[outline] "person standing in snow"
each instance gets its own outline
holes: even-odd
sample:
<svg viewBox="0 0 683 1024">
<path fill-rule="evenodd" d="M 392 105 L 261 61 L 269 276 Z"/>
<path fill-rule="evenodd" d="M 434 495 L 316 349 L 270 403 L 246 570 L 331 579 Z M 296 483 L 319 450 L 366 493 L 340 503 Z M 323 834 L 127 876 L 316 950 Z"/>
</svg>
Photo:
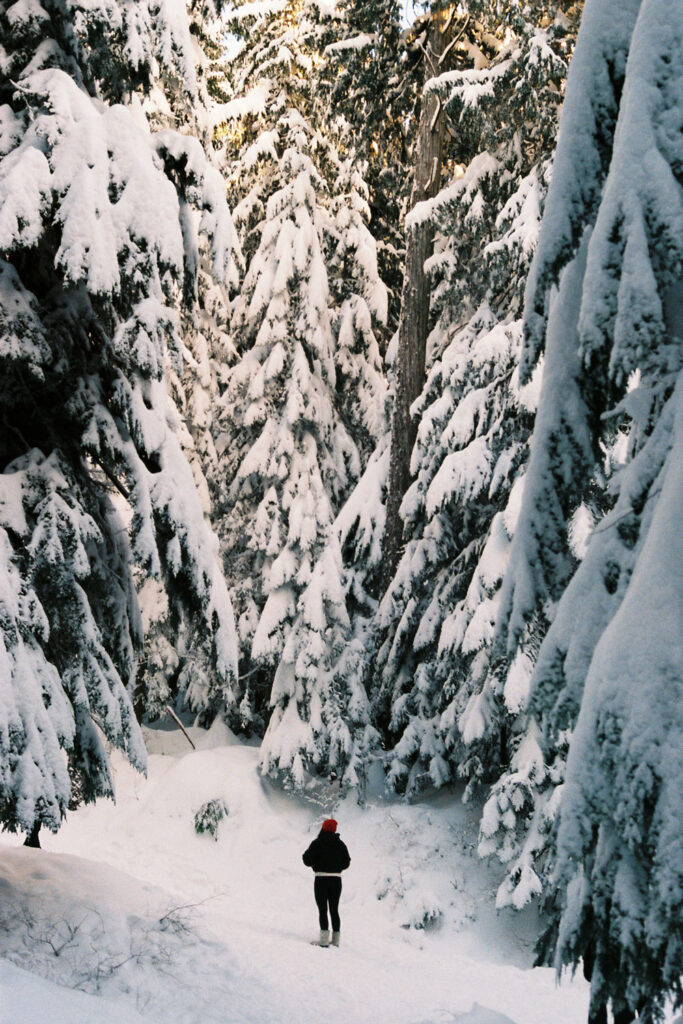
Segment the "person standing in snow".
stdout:
<svg viewBox="0 0 683 1024">
<path fill-rule="evenodd" d="M 332 926 L 332 946 L 340 946 L 340 919 L 338 910 L 342 887 L 341 874 L 350 864 L 350 856 L 346 846 L 337 833 L 337 821 L 331 818 L 324 821 L 320 833 L 304 853 L 302 858 L 305 865 L 312 868 L 315 874 L 314 885 L 314 894 L 319 913 L 320 932 L 319 945 L 325 947 L 330 945 L 330 934 L 328 922 L 328 907 Z"/>
</svg>

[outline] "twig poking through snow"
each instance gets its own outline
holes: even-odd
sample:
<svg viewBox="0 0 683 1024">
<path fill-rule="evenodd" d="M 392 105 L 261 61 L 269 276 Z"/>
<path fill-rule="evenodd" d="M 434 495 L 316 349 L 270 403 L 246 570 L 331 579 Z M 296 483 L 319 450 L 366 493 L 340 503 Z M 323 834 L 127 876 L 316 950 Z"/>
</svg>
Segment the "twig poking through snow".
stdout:
<svg viewBox="0 0 683 1024">
<path fill-rule="evenodd" d="M 170 706 L 166 705 L 166 709 L 172 718 L 181 730 L 187 739 L 193 749 L 196 750 L 196 747 L 194 743 L 177 715 L 174 711 Z"/>
</svg>

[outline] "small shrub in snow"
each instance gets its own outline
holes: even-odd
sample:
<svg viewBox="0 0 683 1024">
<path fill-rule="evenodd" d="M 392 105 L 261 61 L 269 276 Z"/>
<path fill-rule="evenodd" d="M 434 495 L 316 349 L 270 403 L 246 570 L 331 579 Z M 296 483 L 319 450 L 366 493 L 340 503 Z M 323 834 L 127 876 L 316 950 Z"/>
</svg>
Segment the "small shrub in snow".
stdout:
<svg viewBox="0 0 683 1024">
<path fill-rule="evenodd" d="M 224 801 L 220 799 L 214 799 L 203 804 L 195 814 L 194 823 L 197 834 L 202 835 L 208 833 L 217 841 L 218 837 L 218 828 L 221 821 L 228 815 L 228 808 Z"/>
</svg>

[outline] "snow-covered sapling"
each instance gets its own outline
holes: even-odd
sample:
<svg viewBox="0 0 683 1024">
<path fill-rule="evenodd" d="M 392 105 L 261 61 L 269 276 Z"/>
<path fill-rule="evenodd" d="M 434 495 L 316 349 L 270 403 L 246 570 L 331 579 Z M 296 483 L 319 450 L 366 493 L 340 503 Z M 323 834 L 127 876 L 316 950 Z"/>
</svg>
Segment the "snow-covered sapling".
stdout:
<svg viewBox="0 0 683 1024">
<path fill-rule="evenodd" d="M 216 842 L 218 839 L 218 831 L 220 823 L 229 814 L 227 804 L 220 798 L 215 798 L 203 804 L 196 812 L 194 818 L 194 827 L 198 835 L 210 834 Z"/>
</svg>

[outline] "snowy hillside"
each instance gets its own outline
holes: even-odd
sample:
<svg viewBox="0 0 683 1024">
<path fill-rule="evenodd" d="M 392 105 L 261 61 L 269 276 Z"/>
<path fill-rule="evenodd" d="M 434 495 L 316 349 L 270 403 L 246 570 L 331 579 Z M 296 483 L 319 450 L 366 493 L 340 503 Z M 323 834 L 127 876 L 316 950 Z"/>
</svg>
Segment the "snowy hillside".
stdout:
<svg viewBox="0 0 683 1024">
<path fill-rule="evenodd" d="M 580 978 L 557 987 L 552 970 L 531 968 L 533 921 L 523 915 L 495 914 L 493 897 L 499 878 L 476 858 L 476 816 L 453 796 L 442 794 L 415 807 L 372 798 L 364 811 L 348 801 L 334 809 L 353 859 L 342 893 L 342 948 L 323 950 L 308 944 L 318 930 L 309 871 L 301 864 L 301 853 L 334 803 L 290 798 L 261 781 L 256 770 L 258 748 L 236 741 L 217 725 L 209 732 L 190 730 L 199 749 L 194 753 L 179 732 L 146 732 L 151 762 L 147 781 L 116 757 L 117 804 L 105 801 L 71 814 L 57 836 L 44 835 L 44 851 L 13 847 L 17 841 L 4 834 L 0 856 L 3 929 L 0 933 L 2 1022 L 30 1024 L 117 1024 L 174 1020 L 178 1024 L 244 1022 L 318 1022 L 322 1006 L 328 1022 L 391 1022 L 399 1024 L 580 1024 L 585 1018 L 588 988 Z M 229 808 L 216 839 L 194 832 L 194 814 L 204 801 L 221 797 Z M 73 994 L 55 984 L 81 989 Z"/>
</svg>

